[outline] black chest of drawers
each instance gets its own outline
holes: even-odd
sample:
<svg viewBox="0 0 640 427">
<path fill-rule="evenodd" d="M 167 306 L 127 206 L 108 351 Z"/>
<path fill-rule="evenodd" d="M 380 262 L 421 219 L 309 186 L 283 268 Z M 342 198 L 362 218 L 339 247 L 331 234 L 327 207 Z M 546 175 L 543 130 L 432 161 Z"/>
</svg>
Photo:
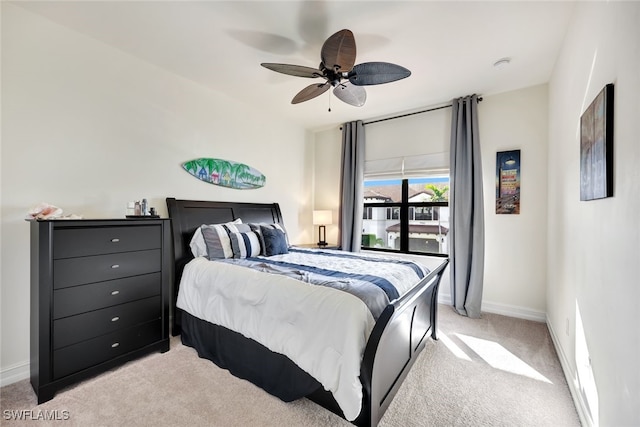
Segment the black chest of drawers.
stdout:
<svg viewBox="0 0 640 427">
<path fill-rule="evenodd" d="M 172 265 L 170 219 L 141 219 L 137 220 L 51 220 L 31 222 L 31 291 L 30 360 L 31 382 L 40 403 L 50 400 L 59 389 L 151 352 L 169 350 L 169 304 Z"/>
</svg>

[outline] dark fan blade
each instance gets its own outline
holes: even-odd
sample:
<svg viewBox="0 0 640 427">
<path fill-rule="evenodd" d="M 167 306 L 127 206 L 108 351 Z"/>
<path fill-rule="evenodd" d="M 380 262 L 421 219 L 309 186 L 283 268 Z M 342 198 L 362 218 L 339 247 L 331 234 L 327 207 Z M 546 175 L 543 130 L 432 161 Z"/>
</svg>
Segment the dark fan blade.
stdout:
<svg viewBox="0 0 640 427">
<path fill-rule="evenodd" d="M 350 30 L 344 29 L 329 37 L 322 46 L 321 55 L 322 62 L 326 68 L 336 71 L 336 67 L 339 72 L 347 72 L 351 70 L 355 64 L 356 52 L 356 47 L 354 35 Z"/>
<path fill-rule="evenodd" d="M 348 82 L 344 82 L 339 84 L 335 87 L 333 92 L 335 96 L 344 102 L 351 105 L 355 106 L 360 107 L 364 105 L 366 101 L 366 92 L 364 88 L 359 86 L 354 86 Z"/>
<path fill-rule="evenodd" d="M 292 99 L 291 103 L 295 104 L 307 101 L 320 95 L 327 91 L 330 87 L 330 84 L 327 82 L 323 84 L 313 84 L 308 86 L 302 90 Z"/>
<path fill-rule="evenodd" d="M 302 66 L 296 65 L 285 64 L 269 63 L 262 63 L 261 65 L 266 68 L 277 72 L 289 75 L 301 77 L 312 78 L 322 77 L 322 73 L 320 70 L 309 67 Z"/>
<path fill-rule="evenodd" d="M 369 85 L 376 85 L 391 82 L 405 78 L 411 75 L 411 72 L 407 69 L 401 66 L 394 64 L 382 62 L 370 62 L 356 65 L 348 75 L 348 78 L 351 83 L 358 86 Z"/>
</svg>

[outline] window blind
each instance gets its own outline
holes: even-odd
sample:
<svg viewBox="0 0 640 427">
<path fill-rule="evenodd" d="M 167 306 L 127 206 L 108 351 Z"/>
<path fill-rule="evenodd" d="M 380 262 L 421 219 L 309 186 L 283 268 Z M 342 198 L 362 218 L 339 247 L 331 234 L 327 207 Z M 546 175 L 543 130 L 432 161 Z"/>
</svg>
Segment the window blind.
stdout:
<svg viewBox="0 0 640 427">
<path fill-rule="evenodd" d="M 451 110 L 447 108 L 424 114 L 416 115 L 367 125 L 365 131 L 366 135 L 365 154 L 365 179 L 398 179 L 419 176 L 428 176 L 447 174 L 449 169 L 449 150 L 451 126 Z"/>
<path fill-rule="evenodd" d="M 449 152 L 442 152 L 438 153 L 414 155 L 365 161 L 365 166 L 364 175 L 366 179 L 398 179 L 414 177 L 421 177 L 445 174 L 449 172 Z"/>
</svg>

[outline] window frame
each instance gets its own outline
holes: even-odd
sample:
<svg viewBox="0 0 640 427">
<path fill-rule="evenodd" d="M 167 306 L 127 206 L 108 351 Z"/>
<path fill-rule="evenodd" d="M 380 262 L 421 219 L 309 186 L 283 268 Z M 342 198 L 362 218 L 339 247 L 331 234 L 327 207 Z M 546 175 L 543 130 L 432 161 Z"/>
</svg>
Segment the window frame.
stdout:
<svg viewBox="0 0 640 427">
<path fill-rule="evenodd" d="M 369 247 L 362 246 L 362 250 L 381 252 L 396 253 L 426 256 L 445 257 L 449 257 L 448 253 L 425 252 L 409 251 L 409 207 L 449 207 L 449 201 L 429 202 L 409 202 L 409 182 L 410 178 L 402 178 L 401 198 L 401 202 L 363 202 L 363 208 L 365 211 L 369 208 L 391 208 L 400 207 L 400 249 Z"/>
</svg>

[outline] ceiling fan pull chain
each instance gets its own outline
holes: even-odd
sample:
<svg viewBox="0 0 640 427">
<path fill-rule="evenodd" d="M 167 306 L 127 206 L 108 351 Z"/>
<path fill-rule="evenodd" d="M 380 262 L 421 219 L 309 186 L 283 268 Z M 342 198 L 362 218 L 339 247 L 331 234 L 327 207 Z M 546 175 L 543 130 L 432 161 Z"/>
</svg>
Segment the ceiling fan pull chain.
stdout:
<svg viewBox="0 0 640 427">
<path fill-rule="evenodd" d="M 329 93 L 329 105 L 328 112 L 331 112 L 331 93 Z"/>
</svg>

